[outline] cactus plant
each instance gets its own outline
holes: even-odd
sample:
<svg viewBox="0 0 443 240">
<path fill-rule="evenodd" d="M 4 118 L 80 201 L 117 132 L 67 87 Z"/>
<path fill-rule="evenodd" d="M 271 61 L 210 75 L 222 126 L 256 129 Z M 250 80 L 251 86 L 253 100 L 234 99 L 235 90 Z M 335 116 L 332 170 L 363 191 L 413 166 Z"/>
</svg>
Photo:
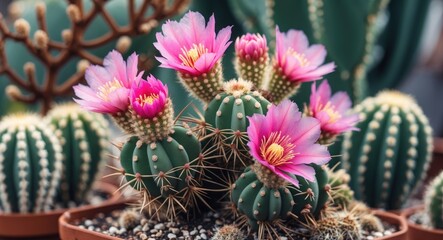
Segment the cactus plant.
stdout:
<svg viewBox="0 0 443 240">
<path fill-rule="evenodd" d="M 429 185 L 425 194 L 424 200 L 425 204 L 425 210 L 428 217 L 429 215 L 430 222 L 432 227 L 440 229 L 443 229 L 443 171 L 436 177 L 435 177 Z"/>
<path fill-rule="evenodd" d="M 428 167 L 432 151 L 432 130 L 427 120 L 413 98 L 396 91 L 386 91 L 379 93 L 376 97 L 367 99 L 359 105 L 355 107 L 355 111 L 359 113 L 362 120 L 356 127 L 360 128 L 360 132 L 347 132 L 342 143 L 342 161 L 344 169 L 351 175 L 350 187 L 354 190 L 356 199 L 361 199 L 372 207 L 379 207 L 387 209 L 399 209 L 407 199 L 413 189 L 423 178 Z"/>
<path fill-rule="evenodd" d="M 0 212 L 9 213 L 19 212 L 20 213 L 36 213 L 51 210 L 55 204 L 57 191 L 60 180 L 63 162 L 62 148 L 60 142 L 50 130 L 49 126 L 43 123 L 42 119 L 36 115 L 28 114 L 5 116 L 0 125 Z"/>
<path fill-rule="evenodd" d="M 48 114 L 45 119 L 51 127 L 51 129 L 60 140 L 62 146 L 64 157 L 64 165 L 59 194 L 61 200 L 65 203 L 71 201 L 77 203 L 81 203 L 89 191 L 102 164 L 106 157 L 108 136 L 108 124 L 102 115 L 85 111 L 79 105 L 72 103 L 66 103 L 55 106 Z"/>
<path fill-rule="evenodd" d="M 347 239 L 362 239 L 362 230 L 357 218 L 351 213 L 347 212 L 337 212 L 325 218 L 313 223 L 311 227 L 311 235 L 310 240 L 324 240 Z"/>
<path fill-rule="evenodd" d="M 348 209 L 349 205 L 354 199 L 354 192 L 350 189 L 349 185 L 350 179 L 350 175 L 345 172 L 344 169 L 340 169 L 336 171 L 329 170 L 327 171 L 329 179 L 329 184 L 331 191 L 331 196 L 333 203 L 343 209 Z"/>
<path fill-rule="evenodd" d="M 241 240 L 246 239 L 246 237 L 244 233 L 237 227 L 233 225 L 225 225 L 218 229 L 217 230 L 212 239 L 213 240 Z"/>
<path fill-rule="evenodd" d="M 193 133 L 182 127 L 175 127 L 170 136 L 162 140 L 145 143 L 136 136 L 131 136 L 121 149 L 120 158 L 121 164 L 124 170 L 127 181 L 136 189 L 148 195 L 151 200 L 155 199 L 182 198 L 186 188 L 193 184 L 193 179 L 195 175 L 197 164 L 197 160 L 201 152 L 200 143 Z"/>
</svg>

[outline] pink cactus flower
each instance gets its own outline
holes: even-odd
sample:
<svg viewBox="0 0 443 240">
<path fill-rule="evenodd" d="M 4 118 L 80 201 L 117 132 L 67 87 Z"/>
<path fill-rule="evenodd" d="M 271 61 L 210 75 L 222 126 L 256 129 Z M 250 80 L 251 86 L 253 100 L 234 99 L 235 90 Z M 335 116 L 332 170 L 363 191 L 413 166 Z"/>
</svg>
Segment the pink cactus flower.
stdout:
<svg viewBox="0 0 443 240">
<path fill-rule="evenodd" d="M 138 57 L 134 52 L 128 59 L 126 64 L 121 54 L 113 49 L 104 59 L 103 67 L 95 65 L 91 66 L 86 70 L 85 77 L 88 85 L 84 85 L 80 84 L 73 87 L 75 94 L 78 98 L 73 98 L 76 102 L 86 109 L 94 112 L 114 114 L 121 112 L 125 112 L 129 106 L 129 94 L 130 88 L 133 83 L 137 83 L 142 79 L 143 72 L 137 73 Z"/>
<path fill-rule="evenodd" d="M 131 105 L 133 109 L 140 117 L 145 118 L 151 119 L 159 115 L 164 109 L 166 105 L 168 98 L 168 88 L 162 82 L 151 75 L 145 80 L 140 81 L 138 84 L 134 83 L 131 90 L 130 97 Z"/>
<path fill-rule="evenodd" d="M 247 33 L 247 34 L 240 37 L 236 39 L 235 44 L 235 52 L 238 57 L 247 61 L 259 61 L 260 58 L 267 57 L 267 52 L 268 50 L 266 37 L 264 35 L 254 34 Z"/>
<path fill-rule="evenodd" d="M 162 33 L 156 33 L 157 42 L 153 44 L 159 51 L 161 56 L 156 59 L 161 62 L 161 67 L 170 68 L 178 71 L 183 74 L 187 74 L 191 76 L 201 76 L 202 74 L 210 72 L 222 56 L 230 44 L 231 27 L 223 28 L 217 35 L 215 31 L 215 17 L 211 16 L 207 25 L 205 27 L 205 20 L 201 13 L 189 11 L 179 22 L 175 21 L 167 21 L 162 27 Z"/>
<path fill-rule="evenodd" d="M 306 36 L 302 31 L 290 30 L 286 33 L 280 32 L 278 27 L 276 27 L 276 39 L 275 66 L 282 70 L 283 75 L 290 81 L 295 82 L 307 82 L 321 79 L 325 75 L 332 72 L 335 68 L 335 63 L 330 63 L 322 65 L 325 59 L 327 53 L 324 46 L 319 44 L 316 44 L 309 46 L 308 40 Z"/>
<path fill-rule="evenodd" d="M 315 82 L 312 85 L 308 115 L 318 119 L 320 122 L 322 132 L 332 135 L 337 135 L 347 131 L 358 130 L 355 126 L 359 119 L 358 114 L 350 114 L 348 113 L 352 105 L 350 98 L 346 92 L 337 92 L 331 98 L 331 89 L 327 79 L 321 83 L 317 90 Z"/>
<path fill-rule="evenodd" d="M 298 181 L 293 175 L 300 176 L 310 181 L 315 181 L 315 172 L 313 168 L 307 164 L 313 163 L 320 165 L 327 163 L 331 158 L 329 153 L 326 147 L 316 143 L 320 135 L 320 124 L 318 120 L 310 117 L 303 117 L 296 104 L 288 100 L 285 100 L 277 106 L 273 105 L 269 109 L 266 116 L 257 114 L 249 117 L 250 125 L 247 130 L 248 135 L 250 140 L 248 144 L 251 154 L 259 163 L 268 168 L 277 175 L 288 181 L 298 187 Z"/>
</svg>

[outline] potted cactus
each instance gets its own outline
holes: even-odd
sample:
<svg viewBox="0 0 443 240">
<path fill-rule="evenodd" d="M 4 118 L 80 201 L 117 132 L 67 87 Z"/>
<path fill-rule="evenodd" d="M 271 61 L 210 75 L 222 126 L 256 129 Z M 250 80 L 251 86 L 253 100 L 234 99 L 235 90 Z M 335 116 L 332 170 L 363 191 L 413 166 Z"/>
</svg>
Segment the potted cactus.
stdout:
<svg viewBox="0 0 443 240">
<path fill-rule="evenodd" d="M 443 237 L 443 233 L 442 214 L 441 210 L 443 195 L 442 191 L 443 181 L 443 172 L 442 172 L 431 181 L 427 187 L 424 197 L 424 206 L 418 206 L 405 210 L 402 214 L 406 219 L 408 223 L 409 229 L 408 235 L 410 239 L 422 238 L 431 239 L 440 239 Z"/>
<path fill-rule="evenodd" d="M 215 16 L 211 16 L 208 23 L 200 13 L 189 11 L 178 21 L 168 21 L 163 26 L 154 45 L 160 52 L 158 59 L 163 67 L 175 70 L 181 83 L 188 91 L 205 105 L 204 113 L 198 112 L 196 116 L 183 116 L 181 111 L 175 114 L 168 86 L 152 75 L 145 76 L 137 71 L 137 55 L 130 55 L 126 64 L 118 53 L 110 52 L 104 66 L 92 66 L 87 69 L 86 77 L 88 84 L 75 86 L 76 102 L 89 110 L 110 115 L 127 134 L 127 139 L 117 144 L 121 166 L 113 175 L 123 178 L 122 187 L 133 194 L 134 198 L 128 205 L 121 203 L 88 210 L 71 210 L 60 218 L 61 239 L 108 239 L 147 238 L 162 239 L 187 238 L 242 239 L 255 238 L 266 239 L 284 236 L 295 238 L 303 236 L 312 239 L 331 239 L 344 235 L 352 239 L 367 237 L 386 239 L 402 239 L 407 231 L 406 223 L 398 216 L 371 211 L 365 204 L 355 202 L 354 193 L 348 185 L 352 178 L 343 170 L 334 172 L 325 165 L 332 159 L 327 147 L 342 134 L 357 131 L 358 114 L 349 111 L 352 104 L 349 96 L 343 92 L 332 94 L 327 79 L 318 86 L 315 82 L 334 70 L 334 63 L 323 64 L 327 53 L 322 45 L 310 45 L 302 31 L 290 30 L 285 33 L 276 28 L 276 51 L 270 59 L 266 38 L 256 34 L 247 34 L 238 38 L 235 43 L 236 54 L 235 65 L 239 78 L 225 81 L 221 64 L 223 55 L 230 43 L 231 27 L 215 32 Z M 312 82 L 310 101 L 303 110 L 289 99 L 304 82 Z"/>
</svg>

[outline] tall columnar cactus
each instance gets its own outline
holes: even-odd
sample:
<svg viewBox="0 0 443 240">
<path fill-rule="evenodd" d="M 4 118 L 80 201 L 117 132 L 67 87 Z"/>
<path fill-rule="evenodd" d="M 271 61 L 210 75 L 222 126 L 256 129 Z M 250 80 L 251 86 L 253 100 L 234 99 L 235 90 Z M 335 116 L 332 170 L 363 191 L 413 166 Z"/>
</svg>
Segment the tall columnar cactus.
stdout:
<svg viewBox="0 0 443 240">
<path fill-rule="evenodd" d="M 71 103 L 55 106 L 47 115 L 46 120 L 51 126 L 53 132 L 59 138 L 63 148 L 64 160 L 62 179 L 60 187 L 60 196 L 64 203 L 71 201 L 78 203 L 82 202 L 90 189 L 100 168 L 100 166 L 106 158 L 109 131 L 108 124 L 102 115 L 85 111 L 78 104 Z"/>
<path fill-rule="evenodd" d="M 63 161 L 62 148 L 60 142 L 50 129 L 48 125 L 44 124 L 41 118 L 35 115 L 24 115 L 18 115 L 6 116 L 0 123 L 0 212 L 9 213 L 19 212 L 20 213 L 36 213 L 50 210 L 54 206 L 61 176 Z"/>
<path fill-rule="evenodd" d="M 427 189 L 424 200 L 425 202 L 425 209 L 426 213 L 429 217 L 432 227 L 440 229 L 443 229 L 443 172 L 441 172 L 430 184 Z"/>
<path fill-rule="evenodd" d="M 373 98 L 368 98 L 355 108 L 356 112 L 360 113 L 361 122 L 355 126 L 361 130 L 357 132 L 347 132 L 342 143 L 342 161 L 344 169 L 351 175 L 350 187 L 354 190 L 356 199 L 360 199 L 366 202 L 370 207 L 380 207 L 388 209 L 399 209 L 405 201 L 418 182 L 422 180 L 428 167 L 432 151 L 432 130 L 426 118 L 413 98 L 396 91 L 383 91 Z"/>
</svg>

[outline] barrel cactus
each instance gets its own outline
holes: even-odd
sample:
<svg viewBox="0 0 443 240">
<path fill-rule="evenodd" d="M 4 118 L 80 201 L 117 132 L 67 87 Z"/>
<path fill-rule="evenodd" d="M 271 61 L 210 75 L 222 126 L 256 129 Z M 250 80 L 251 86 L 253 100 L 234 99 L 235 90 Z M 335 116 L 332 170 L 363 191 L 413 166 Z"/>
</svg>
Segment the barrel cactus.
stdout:
<svg viewBox="0 0 443 240">
<path fill-rule="evenodd" d="M 50 111 L 46 117 L 46 121 L 50 124 L 53 132 L 61 141 L 64 157 L 64 164 L 61 184 L 59 193 L 61 200 L 65 203 L 72 202 L 81 203 L 90 189 L 100 168 L 101 163 L 105 160 L 107 151 L 108 134 L 108 124 L 102 115 L 88 112 L 82 109 L 79 105 L 72 103 L 57 105 Z"/>
<path fill-rule="evenodd" d="M 62 147 L 60 142 L 38 115 L 26 114 L 16 115 L 6 116 L 0 123 L 0 212 L 9 213 L 37 213 L 51 210 L 54 206 L 61 176 L 63 163 Z"/>
<path fill-rule="evenodd" d="M 343 167 L 351 176 L 350 187 L 354 190 L 356 199 L 360 199 L 367 203 L 370 207 L 390 209 L 400 209 L 415 186 L 422 180 L 429 165 L 432 151 L 432 130 L 427 120 L 413 98 L 396 91 L 383 91 L 373 98 L 368 98 L 355 108 L 356 112 L 360 113 L 361 122 L 355 126 L 361 130 L 357 132 L 347 132 L 342 143 L 342 157 Z"/>
<path fill-rule="evenodd" d="M 425 199 L 424 197 L 425 205 L 425 209 L 426 213 L 429 217 L 432 227 L 440 229 L 443 229 L 443 172 L 441 172 L 430 184 L 425 194 Z"/>
</svg>

